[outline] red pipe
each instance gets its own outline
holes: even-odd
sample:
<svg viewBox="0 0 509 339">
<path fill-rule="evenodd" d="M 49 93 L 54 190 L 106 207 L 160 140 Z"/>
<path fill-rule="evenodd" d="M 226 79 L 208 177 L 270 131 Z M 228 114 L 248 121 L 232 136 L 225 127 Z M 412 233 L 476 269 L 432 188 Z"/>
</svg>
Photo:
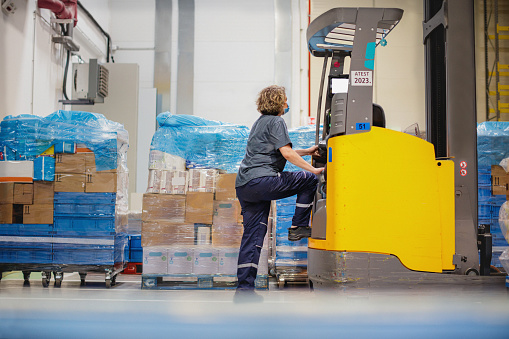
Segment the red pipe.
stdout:
<svg viewBox="0 0 509 339">
<path fill-rule="evenodd" d="M 48 9 L 55 13 L 56 17 L 60 19 L 75 19 L 74 26 L 76 26 L 77 22 L 77 0 L 63 0 L 65 1 L 57 0 L 38 0 L 38 8 Z"/>
</svg>

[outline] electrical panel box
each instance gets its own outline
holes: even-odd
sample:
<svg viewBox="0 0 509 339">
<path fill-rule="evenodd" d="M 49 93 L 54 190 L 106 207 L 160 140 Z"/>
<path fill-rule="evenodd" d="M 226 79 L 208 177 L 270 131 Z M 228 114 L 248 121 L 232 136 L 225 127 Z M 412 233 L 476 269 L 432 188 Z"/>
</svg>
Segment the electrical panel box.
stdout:
<svg viewBox="0 0 509 339">
<path fill-rule="evenodd" d="M 73 64 L 73 91 L 72 98 L 79 100 L 87 100 L 91 103 L 104 103 L 104 98 L 108 96 L 109 71 L 102 65 L 98 63 L 97 59 L 90 59 L 89 63 Z"/>
</svg>

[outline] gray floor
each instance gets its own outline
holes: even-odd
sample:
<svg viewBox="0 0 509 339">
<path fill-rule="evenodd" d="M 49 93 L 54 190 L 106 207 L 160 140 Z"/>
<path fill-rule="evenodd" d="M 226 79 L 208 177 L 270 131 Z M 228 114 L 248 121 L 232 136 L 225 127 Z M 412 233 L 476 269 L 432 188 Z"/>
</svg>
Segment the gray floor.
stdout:
<svg viewBox="0 0 509 339">
<path fill-rule="evenodd" d="M 105 289 L 104 276 L 89 274 L 86 286 L 80 286 L 79 275 L 66 273 L 61 287 L 43 288 L 39 276 L 33 273 L 29 286 L 23 286 L 22 275 L 10 275 L 0 281 L 0 338 L 139 338 L 151 336 L 151 338 L 311 338 L 509 338 L 509 296 L 504 277 L 458 277 L 418 284 L 410 284 L 400 281 L 382 286 L 358 288 L 345 284 L 333 290 L 316 289 L 312 291 L 304 286 L 291 286 L 281 291 L 272 283 L 269 291 L 257 292 L 265 298 L 262 303 L 236 304 L 232 302 L 234 290 L 141 290 L 141 276 L 120 275 L 114 288 Z"/>
</svg>

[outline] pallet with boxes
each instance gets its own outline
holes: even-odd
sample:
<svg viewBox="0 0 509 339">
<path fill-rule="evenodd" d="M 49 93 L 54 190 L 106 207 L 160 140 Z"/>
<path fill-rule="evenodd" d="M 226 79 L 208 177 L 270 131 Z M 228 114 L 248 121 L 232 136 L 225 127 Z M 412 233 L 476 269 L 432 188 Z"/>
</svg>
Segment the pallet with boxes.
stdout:
<svg viewBox="0 0 509 339">
<path fill-rule="evenodd" d="M 143 197 L 142 232 L 143 262 L 142 289 L 221 288 L 234 288 L 236 284 L 236 274 L 239 249 L 243 231 L 240 203 L 236 198 L 235 185 L 236 174 L 221 173 L 215 169 L 183 169 L 184 160 L 175 159 L 180 168 L 158 163 L 166 169 L 150 169 L 148 191 Z M 258 286 L 267 289 L 267 246 L 264 246 L 260 260 Z M 175 162 L 174 155 L 169 161 Z"/>
<path fill-rule="evenodd" d="M 107 286 L 115 281 L 115 276 L 124 266 L 124 248 L 128 239 L 123 227 L 127 224 L 127 191 L 128 177 L 125 169 L 125 154 L 120 155 L 113 151 L 114 163 L 119 159 L 117 168 L 101 171 L 96 169 L 96 159 L 102 160 L 100 156 L 89 149 L 87 145 L 75 142 L 52 140 L 50 136 L 39 135 L 38 143 L 45 145 L 52 144 L 45 151 L 35 155 L 21 148 L 13 149 L 18 145 L 27 143 L 20 139 L 24 134 L 15 132 L 16 128 L 22 131 L 30 129 L 23 128 L 24 120 L 12 123 L 14 119 L 10 119 L 6 133 L 2 120 L 0 134 L 4 152 L 25 160 L 10 162 L 6 156 L 0 163 L 0 271 L 23 270 L 27 280 L 30 272 L 36 271 L 43 272 L 43 285 L 47 286 L 52 272 L 55 276 L 55 284 L 59 286 L 65 272 L 80 272 L 83 284 L 87 272 L 106 272 L 105 279 Z M 46 127 L 44 131 L 51 130 L 52 122 L 37 120 Z M 92 113 L 80 112 L 85 118 L 89 118 Z"/>
</svg>

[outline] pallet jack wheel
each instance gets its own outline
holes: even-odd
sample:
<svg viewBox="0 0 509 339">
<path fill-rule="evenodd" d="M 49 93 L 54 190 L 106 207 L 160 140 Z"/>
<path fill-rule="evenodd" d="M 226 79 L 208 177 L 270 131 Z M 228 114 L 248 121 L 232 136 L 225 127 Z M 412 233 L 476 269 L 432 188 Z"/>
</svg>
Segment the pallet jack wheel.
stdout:
<svg viewBox="0 0 509 339">
<path fill-rule="evenodd" d="M 281 277 L 278 277 L 278 283 L 279 289 L 283 289 L 286 285 L 286 282 L 283 276 L 279 276 Z"/>
<path fill-rule="evenodd" d="M 61 285 L 63 278 L 63 272 L 53 272 L 55 280 L 54 287 L 61 287 Z"/>
<path fill-rule="evenodd" d="M 112 280 L 113 280 L 110 272 L 107 272 L 105 275 L 105 280 L 106 288 L 110 288 L 112 285 Z"/>
<path fill-rule="evenodd" d="M 312 291 L 314 290 L 313 283 L 310 279 L 308 281 L 311 292 Z"/>
<path fill-rule="evenodd" d="M 29 280 L 31 272 L 29 271 L 22 271 L 24 280 L 24 286 L 29 286 L 30 284 Z"/>
<path fill-rule="evenodd" d="M 51 272 L 42 272 L 42 286 L 44 287 L 48 287 L 51 277 Z"/>
<path fill-rule="evenodd" d="M 79 285 L 84 286 L 86 285 L 86 279 L 87 273 L 83 273 L 81 272 L 79 273 L 81 284 Z"/>
</svg>

